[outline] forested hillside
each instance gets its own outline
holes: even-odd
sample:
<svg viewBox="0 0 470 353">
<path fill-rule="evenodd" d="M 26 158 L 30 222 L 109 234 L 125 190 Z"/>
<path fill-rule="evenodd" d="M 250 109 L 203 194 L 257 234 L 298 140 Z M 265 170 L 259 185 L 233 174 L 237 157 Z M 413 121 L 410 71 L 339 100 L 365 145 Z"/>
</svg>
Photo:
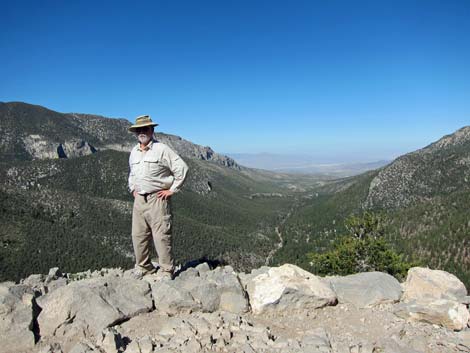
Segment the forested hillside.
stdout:
<svg viewBox="0 0 470 353">
<path fill-rule="evenodd" d="M 104 151 L 99 153 L 72 159 L 43 160 L 23 162 L 3 163 L 1 171 L 0 210 L 0 266 L 2 279 L 17 279 L 33 272 L 46 272 L 49 267 L 58 266 L 68 271 L 78 271 L 109 266 L 132 267 L 131 219 L 132 199 L 127 190 L 128 153 L 113 151 Z M 173 197 L 175 254 L 178 263 L 205 258 L 212 260 L 229 262 L 237 268 L 246 269 L 264 264 L 266 256 L 278 240 L 274 230 L 294 200 L 293 193 L 276 183 L 258 182 L 243 173 L 211 162 L 188 159 L 190 174 L 184 190 Z M 268 195 L 281 192 L 280 197 L 252 197 L 253 194 Z"/>
</svg>

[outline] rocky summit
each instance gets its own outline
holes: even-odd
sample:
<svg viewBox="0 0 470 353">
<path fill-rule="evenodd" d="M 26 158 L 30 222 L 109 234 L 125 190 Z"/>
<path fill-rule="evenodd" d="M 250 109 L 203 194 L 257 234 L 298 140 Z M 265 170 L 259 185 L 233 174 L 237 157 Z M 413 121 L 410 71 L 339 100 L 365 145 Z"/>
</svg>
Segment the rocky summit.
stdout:
<svg viewBox="0 0 470 353">
<path fill-rule="evenodd" d="M 279 267 L 262 267 L 247 273 L 235 272 L 231 266 L 211 268 L 206 262 L 179 270 L 173 280 L 163 279 L 156 275 L 148 275 L 139 280 L 133 278 L 131 270 L 107 269 L 71 274 L 62 272 L 57 268 L 51 269 L 47 275 L 38 274 L 30 276 L 19 283 L 7 282 L 0 283 L 0 352 L 74 353 L 97 352 L 105 353 L 196 352 L 268 352 L 374 353 L 380 352 L 407 353 L 470 352 L 469 306 L 470 300 L 466 288 L 460 280 L 447 272 L 417 267 L 410 269 L 406 280 L 403 284 L 387 274 L 378 272 L 362 273 L 347 276 L 318 277 L 294 265 L 286 264 Z"/>
</svg>

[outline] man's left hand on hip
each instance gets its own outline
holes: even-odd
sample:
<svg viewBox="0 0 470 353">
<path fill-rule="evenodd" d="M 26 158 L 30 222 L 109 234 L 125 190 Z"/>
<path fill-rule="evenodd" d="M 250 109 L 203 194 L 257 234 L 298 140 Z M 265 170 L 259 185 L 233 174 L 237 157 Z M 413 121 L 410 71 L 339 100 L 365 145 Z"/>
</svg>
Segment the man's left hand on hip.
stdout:
<svg viewBox="0 0 470 353">
<path fill-rule="evenodd" d="M 166 200 L 170 198 L 173 194 L 173 192 L 169 190 L 161 190 L 157 192 L 157 196 L 159 199 L 163 199 Z"/>
</svg>

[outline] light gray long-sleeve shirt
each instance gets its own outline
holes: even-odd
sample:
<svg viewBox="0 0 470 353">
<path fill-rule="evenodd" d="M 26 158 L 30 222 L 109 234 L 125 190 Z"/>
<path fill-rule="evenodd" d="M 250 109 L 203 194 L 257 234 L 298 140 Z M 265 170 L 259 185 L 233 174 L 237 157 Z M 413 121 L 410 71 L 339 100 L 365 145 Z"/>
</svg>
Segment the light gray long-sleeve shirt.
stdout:
<svg viewBox="0 0 470 353">
<path fill-rule="evenodd" d="M 145 150 L 141 149 L 139 144 L 132 149 L 129 159 L 130 172 L 128 180 L 128 184 L 130 192 L 136 191 L 140 194 L 152 193 L 161 190 L 166 190 L 168 189 L 174 193 L 178 192 L 182 186 L 187 176 L 188 167 L 181 157 L 165 144 L 153 140 L 147 145 Z"/>
</svg>

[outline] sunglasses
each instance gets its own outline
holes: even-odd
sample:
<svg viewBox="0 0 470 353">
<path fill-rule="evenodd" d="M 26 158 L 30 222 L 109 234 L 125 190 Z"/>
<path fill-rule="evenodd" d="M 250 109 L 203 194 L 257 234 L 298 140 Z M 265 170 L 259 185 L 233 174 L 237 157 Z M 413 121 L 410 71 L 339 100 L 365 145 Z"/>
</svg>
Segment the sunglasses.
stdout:
<svg viewBox="0 0 470 353">
<path fill-rule="evenodd" d="M 149 131 L 151 131 L 151 127 L 139 127 L 141 128 L 137 128 L 134 130 L 136 134 L 145 133 Z"/>
</svg>

